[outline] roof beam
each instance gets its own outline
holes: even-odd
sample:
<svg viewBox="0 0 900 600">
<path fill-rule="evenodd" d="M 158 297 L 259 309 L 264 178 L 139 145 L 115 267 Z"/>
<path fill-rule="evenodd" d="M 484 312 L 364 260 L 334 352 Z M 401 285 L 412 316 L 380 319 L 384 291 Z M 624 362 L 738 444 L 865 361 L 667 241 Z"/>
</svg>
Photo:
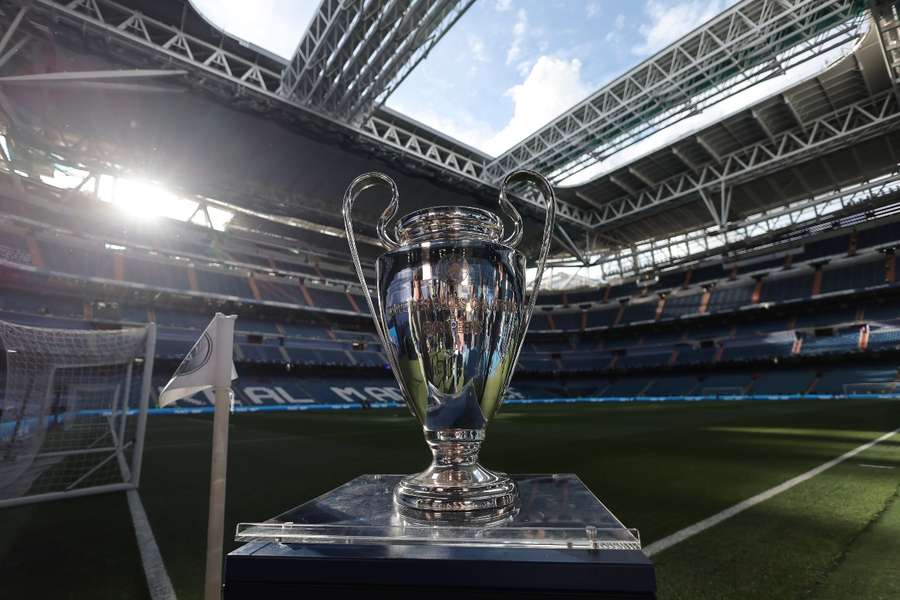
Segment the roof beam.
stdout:
<svg viewBox="0 0 900 600">
<path fill-rule="evenodd" d="M 853 0 L 744 0 L 619 77 L 491 162 L 486 170 L 489 181 L 500 181 L 508 172 L 522 167 L 554 174 L 554 180 L 559 181 L 648 136 L 705 108 L 752 86 L 755 82 L 777 74 L 818 54 L 854 38 L 864 3 Z M 622 123 L 629 124 L 629 135 L 621 135 Z M 737 77 L 752 68 L 752 77 Z M 780 55 L 780 61 L 771 61 L 773 55 Z"/>
<path fill-rule="evenodd" d="M 283 70 L 279 90 L 280 94 L 349 122 L 356 122 L 368 116 L 400 83 L 468 9 L 475 0 L 363 0 L 352 2 L 337 0 L 325 0 L 311 22 L 288 66 Z"/>
<path fill-rule="evenodd" d="M 886 132 L 900 126 L 900 109 L 892 91 L 888 90 L 873 98 L 867 98 L 809 123 L 807 129 L 795 129 L 784 132 L 771 141 L 766 141 L 742 148 L 707 164 L 695 173 L 678 175 L 660 182 L 651 189 L 607 202 L 600 211 L 599 226 L 604 227 L 621 220 L 697 194 L 700 190 L 719 189 L 721 185 L 734 186 L 827 153 L 841 146 L 849 145 L 852 149 L 857 142 Z"/>
</svg>

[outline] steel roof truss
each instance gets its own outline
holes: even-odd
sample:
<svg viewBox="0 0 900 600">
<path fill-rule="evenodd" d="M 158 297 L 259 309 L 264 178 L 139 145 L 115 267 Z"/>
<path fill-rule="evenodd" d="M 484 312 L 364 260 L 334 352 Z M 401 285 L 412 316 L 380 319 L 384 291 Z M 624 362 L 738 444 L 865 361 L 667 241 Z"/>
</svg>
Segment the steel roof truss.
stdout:
<svg viewBox="0 0 900 600">
<path fill-rule="evenodd" d="M 759 177 L 778 169 L 826 152 L 848 141 L 857 141 L 897 126 L 900 115 L 893 93 L 889 91 L 872 98 L 867 98 L 812 122 L 807 131 L 797 130 L 782 133 L 773 141 L 767 140 L 723 156 L 720 161 L 706 164 L 696 173 L 678 175 L 658 183 L 656 187 L 606 203 L 600 211 L 600 226 L 605 226 L 622 218 L 698 193 L 700 189 L 726 184 L 730 186 Z"/>
</svg>

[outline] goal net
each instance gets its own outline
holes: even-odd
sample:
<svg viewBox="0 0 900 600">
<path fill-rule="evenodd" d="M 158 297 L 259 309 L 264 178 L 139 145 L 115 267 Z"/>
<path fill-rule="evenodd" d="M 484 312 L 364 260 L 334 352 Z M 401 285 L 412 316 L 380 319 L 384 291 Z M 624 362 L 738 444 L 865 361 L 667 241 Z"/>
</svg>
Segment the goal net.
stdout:
<svg viewBox="0 0 900 600">
<path fill-rule="evenodd" d="M 149 397 L 155 340 L 155 326 L 106 331 L 58 329 L 25 326 L 0 321 L 0 342 L 5 358 L 0 376 L 4 380 L 0 402 L 0 507 L 43 500 L 134 488 L 138 484 Z"/>
</svg>

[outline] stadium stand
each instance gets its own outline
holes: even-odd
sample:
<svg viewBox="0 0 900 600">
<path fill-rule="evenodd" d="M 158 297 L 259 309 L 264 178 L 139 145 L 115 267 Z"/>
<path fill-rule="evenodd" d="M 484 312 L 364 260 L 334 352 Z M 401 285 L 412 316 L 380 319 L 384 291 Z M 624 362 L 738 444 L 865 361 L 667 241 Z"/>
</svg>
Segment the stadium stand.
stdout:
<svg viewBox="0 0 900 600">
<path fill-rule="evenodd" d="M 895 224 L 875 222 L 846 233 L 827 232 L 787 254 L 780 248 L 771 259 L 762 254 L 749 263 L 727 268 L 722 262 L 702 263 L 659 273 L 649 287 L 629 280 L 594 289 L 541 293 L 518 369 L 521 376 L 592 377 L 614 374 L 613 379 L 599 379 L 590 389 L 608 396 L 672 396 L 718 389 L 745 389 L 760 395 L 788 389 L 807 394 L 812 383 L 835 394 L 864 376 L 850 367 L 817 366 L 818 379 L 793 368 L 794 363 L 895 352 L 900 346 L 900 293 L 889 267 L 898 236 Z M 109 223 L 79 222 L 79 232 L 66 230 L 64 217 L 43 206 L 27 219 L 14 213 L 0 219 L 0 244 L 4 268 L 25 278 L 16 283 L 3 282 L 0 304 L 2 318 L 22 323 L 63 327 L 104 327 L 153 321 L 159 324 L 158 356 L 164 360 L 176 360 L 185 354 L 214 309 L 224 302 L 239 313 L 236 330 L 236 360 L 256 368 L 327 368 L 384 371 L 387 362 L 369 324 L 366 303 L 345 262 L 323 256 L 290 254 L 231 236 L 220 236 L 189 224 L 174 224 L 168 235 L 129 236 Z M 731 367 L 754 369 L 767 364 L 766 373 L 706 374 Z M 69 281 L 92 286 L 91 300 L 73 291 Z M 52 293 L 32 294 L 35 280 Z M 895 378 L 897 370 L 881 369 L 876 376 Z M 854 252 L 850 251 L 851 234 L 858 240 Z M 689 369 L 693 374 L 673 374 L 676 369 Z M 206 246 L 186 239 L 208 240 Z M 140 296 L 144 288 L 154 297 Z"/>
</svg>

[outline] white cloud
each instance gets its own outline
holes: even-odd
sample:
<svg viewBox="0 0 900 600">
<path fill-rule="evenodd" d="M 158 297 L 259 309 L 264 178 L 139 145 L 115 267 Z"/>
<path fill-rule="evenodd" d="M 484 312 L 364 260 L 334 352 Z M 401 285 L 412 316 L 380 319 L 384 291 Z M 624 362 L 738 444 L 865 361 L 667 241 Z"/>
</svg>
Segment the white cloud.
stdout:
<svg viewBox="0 0 900 600">
<path fill-rule="evenodd" d="M 523 82 L 507 90 L 505 95 L 512 99 L 514 106 L 513 115 L 507 125 L 480 145 L 488 152 L 496 155 L 513 145 L 549 121 L 587 96 L 593 89 L 581 79 L 581 63 L 578 59 L 566 60 L 549 56 L 541 56 L 532 67 L 530 72 Z"/>
<path fill-rule="evenodd" d="M 474 60 L 481 63 L 489 62 L 484 42 L 479 36 L 470 36 L 468 40 L 468 44 L 471 55 Z"/>
<path fill-rule="evenodd" d="M 601 14 L 601 7 L 599 2 L 595 1 L 587 4 L 585 10 L 588 18 L 593 18 Z"/>
<path fill-rule="evenodd" d="M 576 59 L 569 60 L 548 56 L 540 56 L 521 83 L 508 89 L 505 93 L 513 102 L 513 113 L 507 124 L 500 129 L 475 117 L 469 112 L 457 107 L 451 110 L 436 110 L 430 102 L 409 100 L 405 102 L 394 96 L 389 104 L 391 108 L 431 127 L 464 143 L 493 155 L 498 155 L 584 98 L 592 91 L 592 86 L 583 81 L 581 75 L 582 63 Z"/>
<path fill-rule="evenodd" d="M 509 10 L 511 8 L 512 0 L 496 0 L 495 7 L 496 10 L 502 12 Z"/>
<path fill-rule="evenodd" d="M 248 15 L 248 2 L 215 0 L 194 0 L 194 4 L 204 17 L 227 32 L 288 59 L 292 57 L 296 47 L 318 7 L 318 2 L 299 2 L 295 0 L 254 0 L 252 8 L 252 15 Z"/>
<path fill-rule="evenodd" d="M 685 0 L 678 2 L 655 0 L 648 0 L 644 10 L 650 22 L 640 26 L 639 31 L 643 37 L 642 43 L 631 49 L 635 54 L 644 55 L 651 54 L 660 50 L 696 28 L 703 23 L 721 12 L 727 4 L 725 0 Z"/>
<path fill-rule="evenodd" d="M 622 38 L 621 34 L 624 29 L 626 19 L 625 15 L 620 13 L 614 18 L 613 28 L 606 34 L 604 39 L 608 43 L 614 43 L 618 44 Z"/>
<path fill-rule="evenodd" d="M 461 142 L 483 150 L 486 146 L 486 141 L 496 134 L 496 130 L 487 123 L 478 119 L 469 112 L 458 108 L 452 111 L 433 109 L 433 104 L 428 102 L 416 102 L 408 103 L 399 101 L 395 98 L 391 103 L 391 108 Z"/>
<path fill-rule="evenodd" d="M 522 52 L 522 45 L 526 34 L 528 30 L 528 21 L 526 12 L 520 9 L 517 14 L 517 19 L 513 27 L 513 40 L 507 52 L 506 64 L 511 65 L 519 58 Z"/>
</svg>

